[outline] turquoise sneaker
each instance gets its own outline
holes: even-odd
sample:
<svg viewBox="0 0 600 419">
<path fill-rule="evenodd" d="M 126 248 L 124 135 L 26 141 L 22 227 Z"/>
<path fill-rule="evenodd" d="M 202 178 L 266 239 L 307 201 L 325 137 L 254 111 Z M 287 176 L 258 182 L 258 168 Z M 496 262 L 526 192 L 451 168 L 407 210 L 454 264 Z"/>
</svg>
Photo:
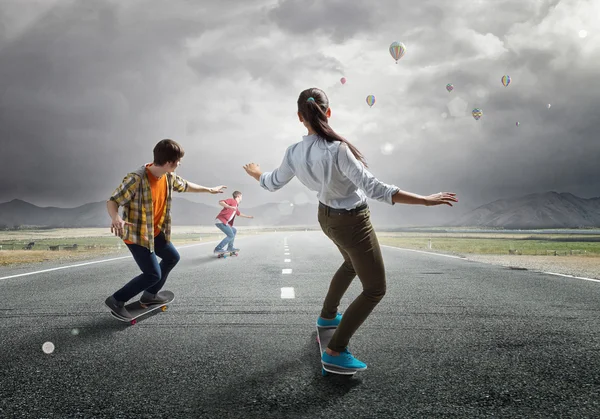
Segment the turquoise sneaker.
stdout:
<svg viewBox="0 0 600 419">
<path fill-rule="evenodd" d="M 317 327 L 328 328 L 336 328 L 339 324 L 341 321 L 342 317 L 342 313 L 338 312 L 335 318 L 333 319 L 323 319 L 323 318 L 319 316 L 316 322 Z"/>
<path fill-rule="evenodd" d="M 344 348 L 346 349 L 337 356 L 333 356 L 326 353 L 328 352 L 323 352 L 322 357 L 322 364 L 342 368 L 361 370 L 367 369 L 367 365 L 363 362 L 357 359 L 349 352 L 348 348 Z"/>
</svg>

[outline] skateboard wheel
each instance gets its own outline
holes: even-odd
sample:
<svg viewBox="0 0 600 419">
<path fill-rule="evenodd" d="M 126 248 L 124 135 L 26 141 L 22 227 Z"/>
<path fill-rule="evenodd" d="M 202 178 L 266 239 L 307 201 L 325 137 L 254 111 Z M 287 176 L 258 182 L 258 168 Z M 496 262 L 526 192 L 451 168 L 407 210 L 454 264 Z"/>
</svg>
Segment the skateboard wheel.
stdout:
<svg viewBox="0 0 600 419">
<path fill-rule="evenodd" d="M 134 319 L 130 321 L 131 325 L 134 325 L 138 322 L 136 321 L 138 320 Z"/>
<path fill-rule="evenodd" d="M 163 306 L 161 309 L 163 312 L 167 310 L 167 306 Z"/>
<path fill-rule="evenodd" d="M 326 376 L 328 375 L 327 371 L 323 368 L 322 369 L 322 376 Z"/>
</svg>

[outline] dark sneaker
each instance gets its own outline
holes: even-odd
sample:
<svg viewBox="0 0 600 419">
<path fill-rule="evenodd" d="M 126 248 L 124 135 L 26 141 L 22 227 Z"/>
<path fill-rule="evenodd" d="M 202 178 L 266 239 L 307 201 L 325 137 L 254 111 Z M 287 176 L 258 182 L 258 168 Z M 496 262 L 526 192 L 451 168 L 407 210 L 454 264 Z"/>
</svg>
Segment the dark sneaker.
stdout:
<svg viewBox="0 0 600 419">
<path fill-rule="evenodd" d="M 160 304 L 165 303 L 169 300 L 168 299 L 159 295 L 161 293 L 155 294 L 151 294 L 147 292 L 144 292 L 140 299 L 140 303 L 145 305 L 154 304 Z"/>
<path fill-rule="evenodd" d="M 121 317 L 126 318 L 132 318 L 133 316 L 126 310 L 124 306 L 126 302 L 118 301 L 111 295 L 105 300 L 105 304 L 116 314 Z"/>
</svg>

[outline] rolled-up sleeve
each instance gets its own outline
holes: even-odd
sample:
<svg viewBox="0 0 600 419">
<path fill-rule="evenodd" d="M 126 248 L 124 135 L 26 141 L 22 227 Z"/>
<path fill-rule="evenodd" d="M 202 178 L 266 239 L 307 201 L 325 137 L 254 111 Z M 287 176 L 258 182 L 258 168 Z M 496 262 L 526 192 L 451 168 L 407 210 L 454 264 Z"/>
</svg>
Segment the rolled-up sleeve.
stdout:
<svg viewBox="0 0 600 419">
<path fill-rule="evenodd" d="M 129 174 L 124 178 L 122 182 L 115 190 L 109 199 L 110 200 L 116 202 L 118 206 L 123 206 L 127 204 L 134 197 L 139 185 L 140 179 L 138 175 Z"/>
<path fill-rule="evenodd" d="M 354 156 L 349 148 L 345 144 L 341 144 L 338 153 L 338 164 L 342 173 L 359 188 L 364 191 L 367 196 L 372 199 L 393 205 L 395 204 L 392 200 L 392 196 L 400 189 L 394 185 L 389 185 L 380 181 L 370 173 L 358 159 Z"/>
<path fill-rule="evenodd" d="M 186 192 L 188 186 L 188 182 L 184 179 L 178 175 L 174 174 L 173 179 L 172 186 L 173 184 L 173 190 L 174 190 L 181 193 Z"/>
<path fill-rule="evenodd" d="M 295 175 L 292 167 L 290 163 L 290 148 L 287 149 L 280 167 L 270 172 L 262 173 L 259 179 L 260 186 L 267 190 L 273 192 L 279 189 L 288 183 Z"/>
</svg>

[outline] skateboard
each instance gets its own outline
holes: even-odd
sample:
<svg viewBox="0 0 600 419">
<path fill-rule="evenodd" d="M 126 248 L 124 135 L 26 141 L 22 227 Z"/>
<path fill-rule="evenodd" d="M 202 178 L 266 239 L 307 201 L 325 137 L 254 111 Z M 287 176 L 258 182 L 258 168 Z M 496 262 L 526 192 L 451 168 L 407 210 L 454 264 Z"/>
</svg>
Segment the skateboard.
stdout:
<svg viewBox="0 0 600 419">
<path fill-rule="evenodd" d="M 332 337 L 336 330 L 336 328 L 326 327 L 321 327 L 317 326 L 317 341 L 319 344 L 321 357 L 324 352 Z M 322 375 L 326 376 L 330 373 L 338 374 L 343 375 L 353 375 L 359 370 L 351 368 L 343 368 L 331 365 L 325 364 L 322 361 Z"/>
<path fill-rule="evenodd" d="M 117 319 L 124 322 L 128 322 L 132 325 L 136 324 L 138 318 L 153 311 L 157 310 L 166 311 L 167 309 L 167 304 L 172 302 L 174 299 L 174 293 L 170 291 L 160 291 L 159 295 L 168 299 L 165 303 L 148 304 L 148 305 L 143 304 L 138 300 L 125 305 L 125 307 L 132 316 L 131 318 L 127 318 L 119 316 L 111 310 L 111 315 Z"/>
<path fill-rule="evenodd" d="M 238 256 L 239 252 L 240 251 L 225 251 L 217 253 L 217 258 L 225 258 L 228 256 Z"/>
</svg>

